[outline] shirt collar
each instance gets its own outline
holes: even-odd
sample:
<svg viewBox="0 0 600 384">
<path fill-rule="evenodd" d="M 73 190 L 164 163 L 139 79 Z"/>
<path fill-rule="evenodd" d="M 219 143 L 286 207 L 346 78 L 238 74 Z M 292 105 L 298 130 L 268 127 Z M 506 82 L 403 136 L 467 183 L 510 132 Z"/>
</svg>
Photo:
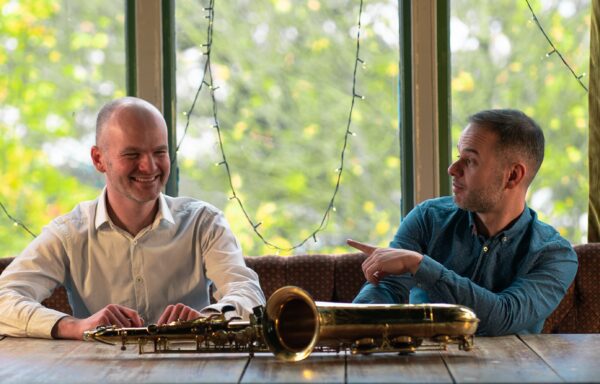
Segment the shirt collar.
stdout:
<svg viewBox="0 0 600 384">
<path fill-rule="evenodd" d="M 110 220 L 107 209 L 106 198 L 106 187 L 104 187 L 98 199 L 98 202 L 96 210 L 95 227 L 97 229 L 104 224 L 110 222 Z M 169 208 L 164 196 L 161 192 L 158 197 L 159 203 L 159 208 L 153 224 L 154 225 L 164 219 L 168 222 L 175 224 L 173 216 Z"/>
<path fill-rule="evenodd" d="M 495 237 L 501 237 L 512 238 L 516 234 L 523 232 L 533 217 L 531 212 L 526 203 L 524 209 L 516 221 L 508 228 L 498 233 Z M 471 211 L 468 211 L 468 215 L 469 225 L 471 228 L 473 235 L 478 235 L 475 218 L 475 213 Z"/>
</svg>

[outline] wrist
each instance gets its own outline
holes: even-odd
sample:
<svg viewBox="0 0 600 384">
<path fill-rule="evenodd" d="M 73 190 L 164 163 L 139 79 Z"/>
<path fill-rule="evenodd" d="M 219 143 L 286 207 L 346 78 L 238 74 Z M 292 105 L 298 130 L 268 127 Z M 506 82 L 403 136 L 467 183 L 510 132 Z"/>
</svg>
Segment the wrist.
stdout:
<svg viewBox="0 0 600 384">
<path fill-rule="evenodd" d="M 83 332 L 79 331 L 78 323 L 78 319 L 70 316 L 66 316 L 59 319 L 55 324 L 52 329 L 51 334 L 52 338 L 57 339 L 82 339 L 83 335 Z"/>
<path fill-rule="evenodd" d="M 423 257 L 424 256 L 416 252 L 413 253 L 412 261 L 409 267 L 409 272 L 413 275 L 415 275 L 419 268 L 421 264 Z"/>
</svg>

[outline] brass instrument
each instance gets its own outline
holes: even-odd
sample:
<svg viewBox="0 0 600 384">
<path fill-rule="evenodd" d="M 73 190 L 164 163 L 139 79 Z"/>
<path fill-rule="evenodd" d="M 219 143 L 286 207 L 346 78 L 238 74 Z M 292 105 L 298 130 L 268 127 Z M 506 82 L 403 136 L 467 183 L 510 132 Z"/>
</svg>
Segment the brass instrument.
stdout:
<svg viewBox="0 0 600 384">
<path fill-rule="evenodd" d="M 418 348 L 433 347 L 445 349 L 448 344 L 457 344 L 459 349 L 470 350 L 473 345 L 473 337 L 479 321 L 474 313 L 464 306 L 447 304 L 354 304 L 315 302 L 306 291 L 298 287 L 289 286 L 278 289 L 268 300 L 265 307 L 256 307 L 250 321 L 228 320 L 221 314 L 189 321 L 179 321 L 163 325 L 152 325 L 136 328 L 119 328 L 112 326 L 102 326 L 84 333 L 84 340 L 95 340 L 111 344 L 120 343 L 123 350 L 127 344 L 137 344 L 141 353 L 222 352 L 272 352 L 276 358 L 287 361 L 298 361 L 304 359 L 315 350 L 332 351 L 349 350 L 354 353 L 398 352 L 402 353 L 413 352 Z M 154 346 L 150 352 L 146 351 L 147 344 Z M 430 342 L 426 346 L 423 341 Z"/>
</svg>

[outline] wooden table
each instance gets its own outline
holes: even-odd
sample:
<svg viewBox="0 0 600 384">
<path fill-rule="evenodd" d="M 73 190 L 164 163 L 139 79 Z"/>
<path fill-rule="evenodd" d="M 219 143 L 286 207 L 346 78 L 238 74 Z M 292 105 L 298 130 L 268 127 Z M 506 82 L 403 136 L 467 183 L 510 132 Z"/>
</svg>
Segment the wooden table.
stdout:
<svg viewBox="0 0 600 384">
<path fill-rule="evenodd" d="M 292 382 L 345 383 L 438 382 L 442 383 L 465 382 L 600 382 L 600 334 L 565 334 L 561 335 L 541 335 L 509 336 L 493 338 L 479 337 L 475 339 L 475 347 L 471 352 L 460 351 L 453 345 L 446 351 L 420 351 L 411 355 L 384 354 L 358 355 L 315 353 L 304 361 L 293 363 L 280 362 L 268 353 L 258 354 L 253 357 L 243 354 L 153 354 L 139 355 L 133 346 L 122 352 L 119 347 L 90 342 L 5 338 L 0 341 L 0 383 L 7 383 L 154 383 L 158 382 L 207 383 L 219 382 L 234 383 L 288 383 Z"/>
</svg>

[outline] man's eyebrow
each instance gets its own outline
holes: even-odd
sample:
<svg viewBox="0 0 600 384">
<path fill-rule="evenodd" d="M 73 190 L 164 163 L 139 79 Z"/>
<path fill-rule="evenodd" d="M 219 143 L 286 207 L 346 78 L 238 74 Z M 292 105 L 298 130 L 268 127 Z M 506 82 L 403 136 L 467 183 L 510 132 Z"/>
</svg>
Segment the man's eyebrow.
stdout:
<svg viewBox="0 0 600 384">
<path fill-rule="evenodd" d="M 133 146 L 129 146 L 122 149 L 121 153 L 128 152 L 137 152 L 142 151 L 142 149 L 138 147 Z M 168 151 L 168 145 L 162 145 L 153 148 L 153 151 L 162 150 Z"/>
<path fill-rule="evenodd" d="M 462 152 L 466 152 L 473 154 L 477 156 L 479 155 L 479 153 L 476 149 L 468 147 L 462 148 L 462 151 L 461 150 L 459 146 L 457 144 L 457 148 L 460 154 Z"/>
</svg>

